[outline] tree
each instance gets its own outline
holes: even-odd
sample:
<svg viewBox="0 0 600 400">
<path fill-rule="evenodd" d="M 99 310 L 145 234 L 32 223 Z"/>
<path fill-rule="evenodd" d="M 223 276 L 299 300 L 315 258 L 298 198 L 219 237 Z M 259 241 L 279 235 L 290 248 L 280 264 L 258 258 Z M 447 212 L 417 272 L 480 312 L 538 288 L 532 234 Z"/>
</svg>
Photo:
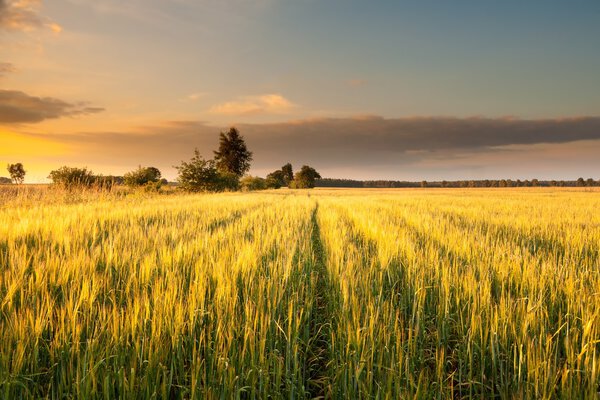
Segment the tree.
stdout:
<svg viewBox="0 0 600 400">
<path fill-rule="evenodd" d="M 578 177 L 576 184 L 578 187 L 582 187 L 585 186 L 585 181 L 581 176 L 579 179 Z"/>
<path fill-rule="evenodd" d="M 16 184 L 23 184 L 26 173 L 22 163 L 16 163 L 14 164 L 9 164 L 7 165 L 7 169 L 13 182 Z"/>
<path fill-rule="evenodd" d="M 94 185 L 96 181 L 96 178 L 91 171 L 86 168 L 80 168 L 64 166 L 56 170 L 51 171 L 48 178 L 52 180 L 54 184 L 63 186 L 67 188 L 82 187 L 90 187 Z"/>
<path fill-rule="evenodd" d="M 291 164 L 287 163 L 279 170 L 277 170 L 267 175 L 267 186 L 270 188 L 275 188 L 277 189 L 283 186 L 290 186 L 290 184 L 294 179 L 293 169 Z"/>
<path fill-rule="evenodd" d="M 0 184 L 12 184 L 12 179 L 5 177 L 0 177 Z"/>
<path fill-rule="evenodd" d="M 154 167 L 143 167 L 139 166 L 136 170 L 129 172 L 124 175 L 124 182 L 129 186 L 133 187 L 146 185 L 150 183 L 154 184 L 160 182 L 161 174 L 160 170 Z"/>
<path fill-rule="evenodd" d="M 252 153 L 248 150 L 244 140 L 237 129 L 233 127 L 226 134 L 221 131 L 220 136 L 219 150 L 213 152 L 217 170 L 234 174 L 240 177 L 249 170 L 252 159 Z"/>
<path fill-rule="evenodd" d="M 595 186 L 595 182 L 593 178 L 588 178 L 586 181 L 586 186 L 591 187 Z"/>
<path fill-rule="evenodd" d="M 266 178 L 266 183 L 269 188 L 273 188 L 278 189 L 282 187 L 283 186 L 287 186 L 288 184 L 285 179 L 284 174 L 282 170 L 278 170 L 268 174 Z"/>
<path fill-rule="evenodd" d="M 424 180 L 420 183 L 420 185 L 423 189 L 424 188 L 428 187 L 428 182 Z"/>
<path fill-rule="evenodd" d="M 291 164 L 287 162 L 281 169 L 283 176 L 283 182 L 284 182 L 282 186 L 289 186 L 290 182 L 293 181 L 294 177 L 293 168 Z"/>
<path fill-rule="evenodd" d="M 296 173 L 292 182 L 290 182 L 290 188 L 314 188 L 316 179 L 321 178 L 320 174 L 313 168 L 309 166 L 304 165 L 299 172 Z"/>
<path fill-rule="evenodd" d="M 178 181 L 182 189 L 189 192 L 200 192 L 211 191 L 215 192 L 227 190 L 236 190 L 239 185 L 239 179 L 237 175 L 229 172 L 218 171 L 215 160 L 205 160 L 200 154 L 199 150 L 195 149 L 193 158 L 188 162 L 182 161 L 180 166 L 174 166 L 178 171 Z"/>
</svg>

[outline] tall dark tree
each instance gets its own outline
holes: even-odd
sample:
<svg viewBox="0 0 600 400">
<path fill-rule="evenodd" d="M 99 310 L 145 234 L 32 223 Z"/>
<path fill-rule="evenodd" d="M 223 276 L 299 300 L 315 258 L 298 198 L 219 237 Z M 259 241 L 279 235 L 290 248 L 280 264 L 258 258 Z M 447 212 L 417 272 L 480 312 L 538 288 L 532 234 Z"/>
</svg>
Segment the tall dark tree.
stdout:
<svg viewBox="0 0 600 400">
<path fill-rule="evenodd" d="M 294 175 L 292 166 L 290 163 L 286 163 L 281 169 L 283 173 L 283 178 L 285 187 L 286 185 L 287 187 L 294 178 Z"/>
<path fill-rule="evenodd" d="M 9 164 L 7 165 L 7 169 L 13 182 L 16 184 L 23 184 L 26 173 L 22 163 L 16 163 L 14 164 Z"/>
<path fill-rule="evenodd" d="M 214 157 L 216 164 L 216 166 L 220 171 L 234 174 L 240 177 L 249 170 L 252 159 L 252 153 L 248 150 L 244 139 L 236 128 L 232 127 L 226 134 L 222 132 L 220 134 L 219 150 L 214 151 Z"/>
</svg>

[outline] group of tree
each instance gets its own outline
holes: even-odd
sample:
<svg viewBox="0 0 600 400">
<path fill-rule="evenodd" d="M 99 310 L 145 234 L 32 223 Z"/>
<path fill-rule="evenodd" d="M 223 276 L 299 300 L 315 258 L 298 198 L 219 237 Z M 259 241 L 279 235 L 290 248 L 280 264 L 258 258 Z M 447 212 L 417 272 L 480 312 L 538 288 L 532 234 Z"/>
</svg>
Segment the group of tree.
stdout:
<svg viewBox="0 0 600 400">
<path fill-rule="evenodd" d="M 240 184 L 242 190 L 251 191 L 255 190 L 276 189 L 283 187 L 288 187 L 294 189 L 298 189 L 315 188 L 316 180 L 322 176 L 312 167 L 305 165 L 299 171 L 294 174 L 292 165 L 288 162 L 280 169 L 269 173 L 266 178 L 247 176 L 241 179 Z"/>
<path fill-rule="evenodd" d="M 178 172 L 178 183 L 183 190 L 193 192 L 236 190 L 252 190 L 276 189 L 286 186 L 292 188 L 313 188 L 317 178 L 321 178 L 318 172 L 312 167 L 305 165 L 295 175 L 291 163 L 286 164 L 280 169 L 269 174 L 264 178 L 245 175 L 250 169 L 253 153 L 249 151 L 243 138 L 237 129 L 233 127 L 226 133 L 220 133 L 218 150 L 214 151 L 214 159 L 203 159 L 198 149 L 194 150 L 194 155 L 190 161 L 182 161 L 180 165 L 175 167 Z"/>
<path fill-rule="evenodd" d="M 291 164 L 287 163 L 280 169 L 275 171 L 268 174 L 266 178 L 267 186 L 273 188 L 289 187 L 294 178 L 293 168 Z"/>
<path fill-rule="evenodd" d="M 576 182 L 576 186 L 581 187 L 585 187 L 600 186 L 600 180 L 596 182 L 591 178 L 586 179 L 588 180 L 584 180 L 581 176 Z"/>
<path fill-rule="evenodd" d="M 214 153 L 213 159 L 204 159 L 197 148 L 194 152 L 194 155 L 190 161 L 182 161 L 180 165 L 175 167 L 178 172 L 178 181 L 181 189 L 190 192 L 195 192 L 235 190 L 240 189 L 240 178 L 249 170 L 252 159 L 252 153 L 248 149 L 244 140 L 237 129 L 233 127 L 226 133 L 220 132 L 219 147 Z"/>
<path fill-rule="evenodd" d="M 321 175 L 313 168 L 309 166 L 305 165 L 294 175 L 294 179 L 289 183 L 289 187 L 296 189 L 310 188 L 314 188 L 316 183 L 316 179 L 322 179 Z"/>
<path fill-rule="evenodd" d="M 526 180 L 517 179 L 485 180 L 429 181 L 422 181 L 418 182 L 406 181 L 381 180 L 365 181 L 344 179 L 316 179 L 316 187 L 339 187 L 362 188 L 415 188 L 419 187 L 436 188 L 474 188 L 535 187 L 539 186 L 548 187 L 585 187 L 600 186 L 600 180 L 596 181 L 591 178 L 586 179 L 580 178 L 576 181 L 560 180 L 540 180 L 536 179 Z"/>
<path fill-rule="evenodd" d="M 313 168 L 307 165 L 303 165 L 300 170 L 294 174 L 292 165 L 288 163 L 281 168 L 267 175 L 266 182 L 268 188 L 274 188 L 287 187 L 297 189 L 314 188 L 316 184 L 316 179 L 321 179 L 321 175 Z"/>
</svg>

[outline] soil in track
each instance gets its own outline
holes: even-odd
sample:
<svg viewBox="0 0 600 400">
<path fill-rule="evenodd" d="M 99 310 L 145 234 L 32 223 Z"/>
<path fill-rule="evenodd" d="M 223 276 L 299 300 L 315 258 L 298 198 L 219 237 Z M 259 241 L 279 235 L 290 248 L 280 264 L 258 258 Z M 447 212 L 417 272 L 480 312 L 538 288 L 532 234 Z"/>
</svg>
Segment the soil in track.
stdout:
<svg viewBox="0 0 600 400">
<path fill-rule="evenodd" d="M 331 385 L 331 364 L 330 343 L 333 326 L 332 310 L 334 293 L 326 265 L 325 251 L 321 239 L 321 235 L 317 217 L 319 207 L 318 202 L 313 212 L 311 222 L 312 226 L 311 241 L 313 256 L 313 266 L 310 279 L 313 293 L 315 297 L 309 322 L 310 338 L 306 350 L 306 366 L 307 388 L 311 398 L 316 399 L 332 398 Z"/>
</svg>

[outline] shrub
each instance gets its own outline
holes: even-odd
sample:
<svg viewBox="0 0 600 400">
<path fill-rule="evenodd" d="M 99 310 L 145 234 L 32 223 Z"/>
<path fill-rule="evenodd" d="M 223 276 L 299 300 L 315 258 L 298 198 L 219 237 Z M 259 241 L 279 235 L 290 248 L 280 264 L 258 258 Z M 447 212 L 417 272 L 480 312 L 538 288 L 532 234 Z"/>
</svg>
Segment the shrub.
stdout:
<svg viewBox="0 0 600 400">
<path fill-rule="evenodd" d="M 85 187 L 90 187 L 94 185 L 97 180 L 92 171 L 85 168 L 70 167 L 64 166 L 56 170 L 51 171 L 48 178 L 52 180 L 53 184 L 62 186 L 66 188 Z"/>
<path fill-rule="evenodd" d="M 136 170 L 128 172 L 124 176 L 124 183 L 131 187 L 135 187 L 144 186 L 150 183 L 155 183 L 160 182 L 161 174 L 160 170 L 154 167 L 143 167 L 139 166 Z"/>
<path fill-rule="evenodd" d="M 264 190 L 268 188 L 267 180 L 263 178 L 250 176 L 246 176 L 240 180 L 240 185 L 242 190 L 251 191 L 260 190 Z"/>
</svg>

